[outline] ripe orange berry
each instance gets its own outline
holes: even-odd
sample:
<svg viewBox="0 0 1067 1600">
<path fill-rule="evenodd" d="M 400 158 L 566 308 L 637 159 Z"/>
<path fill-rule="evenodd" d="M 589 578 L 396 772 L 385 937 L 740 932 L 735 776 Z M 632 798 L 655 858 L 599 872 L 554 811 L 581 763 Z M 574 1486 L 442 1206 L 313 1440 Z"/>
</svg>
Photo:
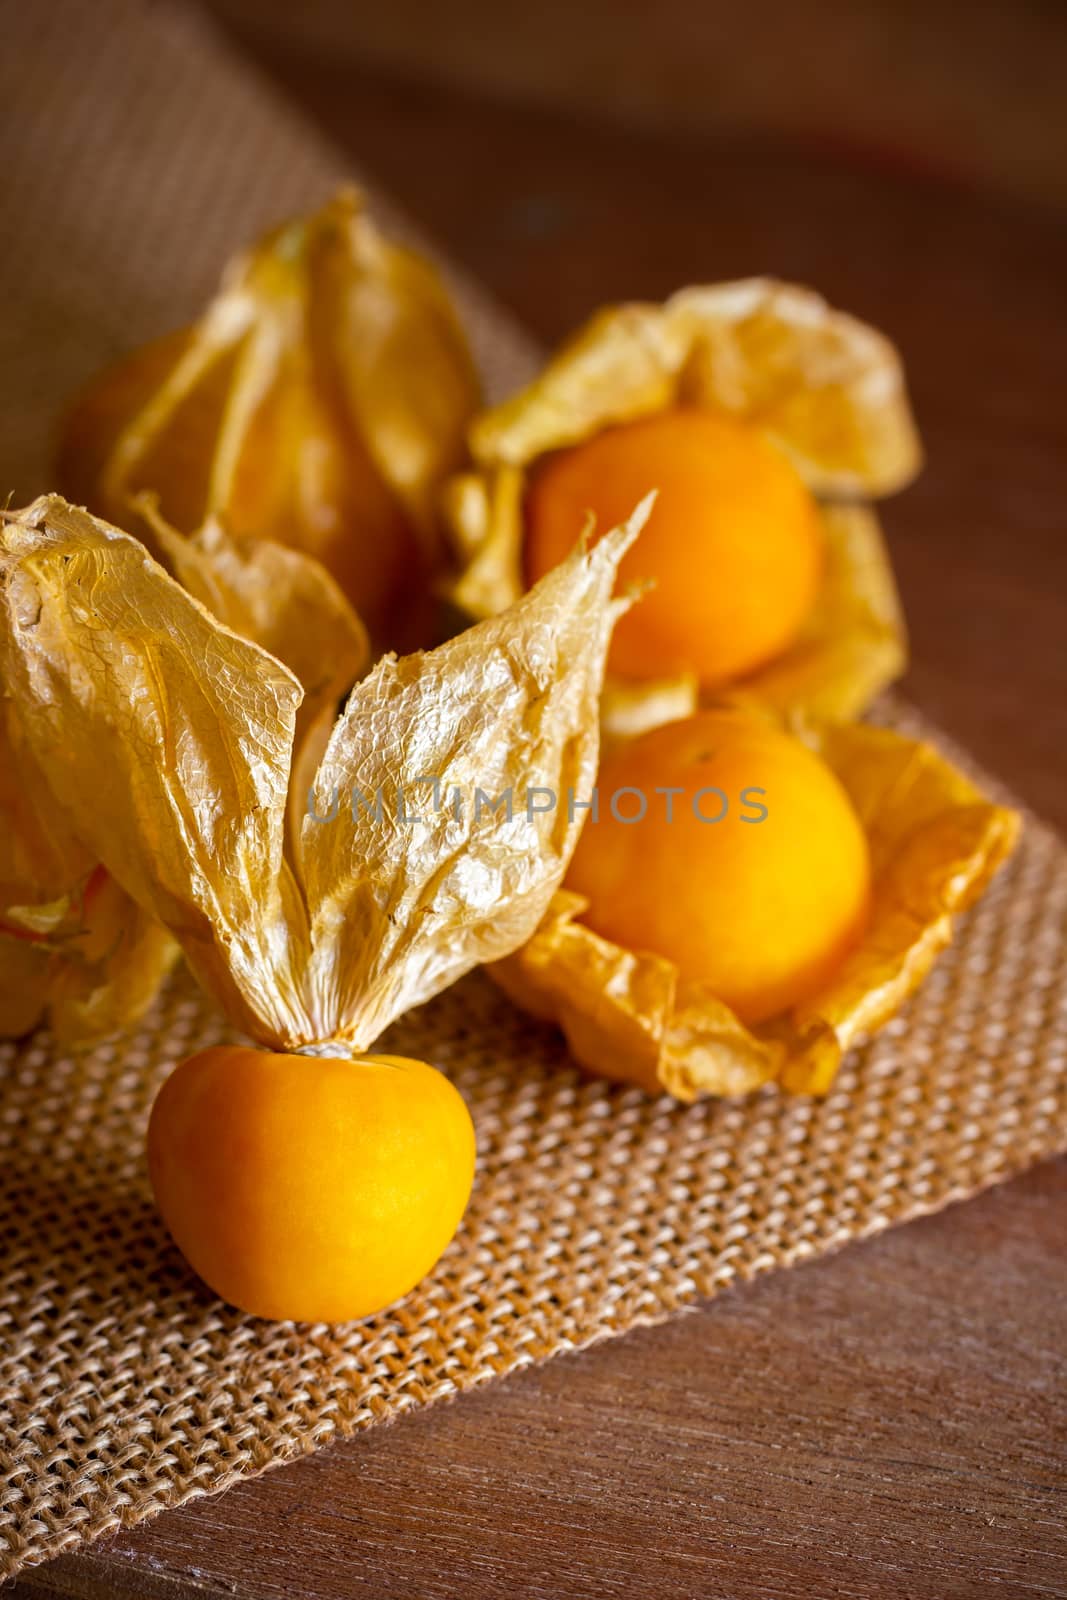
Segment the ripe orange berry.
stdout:
<svg viewBox="0 0 1067 1600">
<path fill-rule="evenodd" d="M 638 680 L 693 670 L 704 685 L 715 686 L 749 673 L 791 645 L 815 601 L 822 568 L 821 532 L 813 498 L 786 457 L 754 428 L 726 415 L 681 407 L 614 427 L 546 459 L 533 475 L 526 505 L 526 578 L 531 584 L 560 562 L 574 546 L 591 509 L 601 533 L 623 521 L 652 488 L 660 493 L 641 538 L 620 565 L 620 588 L 651 578 L 656 584 L 616 627 L 609 663 L 617 674 Z"/>
<path fill-rule="evenodd" d="M 369 1056 L 355 1060 L 272 1053 L 250 1048 L 222 1047 L 203 1051 L 184 1061 L 164 1084 L 153 1107 L 148 1136 L 149 1169 L 160 1212 L 188 1262 L 217 1294 L 247 1312 L 268 1318 L 343 1321 L 373 1313 L 405 1295 L 434 1265 L 459 1225 L 472 1185 L 476 1144 L 470 1117 L 461 1096 L 444 1076 L 423 1062 L 390 1056 Z"/>
<path fill-rule="evenodd" d="M 605 759 L 598 778 L 599 818 L 587 819 L 567 878 L 568 886 L 588 897 L 587 925 L 616 944 L 668 957 L 689 978 L 703 981 L 748 1024 L 764 1021 L 811 996 L 827 981 L 862 935 L 868 915 L 870 872 L 867 837 L 844 789 L 827 765 L 805 745 L 759 719 L 734 711 L 712 710 L 651 730 Z M 613 794 L 621 816 L 638 817 L 641 795 L 648 806 L 642 820 L 622 822 L 612 813 Z M 668 816 L 665 789 L 675 788 Z"/>
</svg>

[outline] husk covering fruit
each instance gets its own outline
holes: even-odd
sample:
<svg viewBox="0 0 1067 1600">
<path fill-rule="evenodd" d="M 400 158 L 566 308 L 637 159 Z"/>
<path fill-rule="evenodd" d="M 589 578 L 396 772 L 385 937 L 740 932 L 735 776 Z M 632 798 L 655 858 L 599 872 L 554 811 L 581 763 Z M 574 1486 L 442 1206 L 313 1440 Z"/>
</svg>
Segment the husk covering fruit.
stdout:
<svg viewBox="0 0 1067 1600">
<path fill-rule="evenodd" d="M 590 438 L 606 428 L 679 405 L 719 410 L 754 425 L 786 453 L 820 502 L 825 561 L 822 589 L 798 639 L 782 655 L 742 680 L 739 687 L 772 706 L 824 718 L 855 718 L 905 666 L 907 641 L 890 563 L 875 514 L 864 501 L 902 488 L 919 469 L 920 451 L 896 351 L 884 337 L 808 290 L 764 278 L 680 291 L 663 305 L 627 304 L 599 311 L 553 358 L 526 390 L 474 419 L 468 436 L 475 467 L 450 481 L 445 498 L 457 569 L 452 596 L 472 616 L 488 616 L 511 604 L 523 587 L 524 500 L 530 473 L 547 454 Z M 701 694 L 695 675 L 660 680 L 608 682 L 604 710 L 606 728 L 623 735 L 695 708 Z M 715 582 L 715 574 L 694 569 L 693 582 Z"/>
<path fill-rule="evenodd" d="M 476 964 L 505 956 L 534 932 L 565 872 L 580 824 L 562 796 L 586 799 L 593 785 L 598 757 L 598 701 L 612 626 L 627 603 L 610 599 L 619 561 L 639 529 L 643 513 L 560 567 L 511 609 L 428 653 L 384 660 L 350 695 L 313 777 L 313 805 L 287 849 L 286 822 L 302 684 L 280 660 L 219 621 L 156 563 L 140 542 L 52 496 L 0 522 L 0 677 L 32 772 L 72 848 L 103 868 L 126 895 L 177 942 L 197 976 L 243 1030 L 268 1047 L 285 1050 L 327 1041 L 364 1052 L 395 1016 L 426 999 Z M 506 815 L 469 804 L 478 789 L 495 794 L 506 785 L 553 792 L 562 803 Z M 467 798 L 428 810 L 426 783 Z M 348 801 L 349 791 L 386 797 L 384 813 Z M 422 821 L 406 819 L 422 800 Z"/>
<path fill-rule="evenodd" d="M 330 570 L 370 628 L 379 648 L 416 643 L 429 624 L 432 580 L 442 558 L 435 503 L 442 481 L 463 459 L 465 426 L 479 403 L 480 389 L 467 345 L 443 284 L 427 261 L 385 238 L 364 212 L 359 194 L 347 189 L 318 213 L 284 224 L 228 266 L 218 293 L 195 325 L 139 350 L 90 386 L 69 414 L 59 454 L 59 485 L 67 496 L 119 526 L 128 526 L 129 498 L 137 490 L 156 493 L 164 516 L 182 533 L 193 534 L 215 516 L 235 535 L 274 539 L 315 556 Z"/>
<path fill-rule="evenodd" d="M 15 695 L 5 692 L 0 711 L 0 1036 L 20 1036 L 46 1015 L 56 1033 L 69 1042 L 84 1042 L 133 1024 L 151 1002 L 179 952 L 176 943 L 156 919 L 135 904 L 81 843 L 65 810 L 41 774 L 22 725 Z M 298 763 L 321 742 L 323 728 L 335 719 L 338 701 L 370 664 L 365 628 L 330 575 L 313 558 L 266 541 L 234 539 L 214 520 L 188 540 L 168 526 L 149 502 L 141 506 L 147 539 L 172 574 L 225 626 L 270 650 L 298 676 L 305 690 L 294 737 Z M 55 497 L 47 497 L 24 515 L 70 533 L 80 525 L 74 513 Z"/>
<path fill-rule="evenodd" d="M 747 1028 L 706 984 L 683 977 L 673 963 L 649 951 L 622 948 L 588 929 L 580 920 L 589 903 L 569 889 L 556 894 L 536 934 L 521 950 L 490 968 L 501 987 L 527 1011 L 561 1026 L 576 1061 L 596 1073 L 689 1101 L 704 1095 L 739 1095 L 772 1081 L 796 1092 L 821 1093 L 829 1088 L 844 1055 L 856 1041 L 885 1025 L 923 981 L 940 951 L 951 941 L 955 919 L 975 901 L 1013 849 L 1020 826 L 1017 814 L 986 799 L 976 786 L 930 745 L 886 729 L 863 725 L 807 726 L 803 736 L 839 777 L 868 836 L 872 876 L 871 912 L 865 935 L 822 990 L 786 1014 Z"/>
</svg>

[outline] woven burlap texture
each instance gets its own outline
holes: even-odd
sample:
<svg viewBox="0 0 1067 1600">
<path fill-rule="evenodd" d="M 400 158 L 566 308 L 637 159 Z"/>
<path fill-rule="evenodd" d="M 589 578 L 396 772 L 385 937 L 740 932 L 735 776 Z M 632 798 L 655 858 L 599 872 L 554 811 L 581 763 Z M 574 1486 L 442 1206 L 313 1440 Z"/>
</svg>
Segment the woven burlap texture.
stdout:
<svg viewBox="0 0 1067 1600">
<path fill-rule="evenodd" d="M 168 1068 L 188 1052 L 228 1037 L 226 1026 L 183 977 L 172 985 L 138 1034 L 74 1059 L 44 1037 L 0 1049 L 0 1530 L 3 1574 L 272 1466 L 334 1438 L 551 1356 L 659 1319 L 733 1281 L 806 1258 L 978 1191 L 1065 1145 L 1067 856 L 1050 831 L 1030 820 L 1020 851 L 913 1004 L 874 1045 L 853 1057 L 825 1102 L 784 1098 L 770 1090 L 742 1103 L 683 1107 L 578 1076 L 553 1032 L 528 1022 L 477 974 L 390 1031 L 388 1048 L 435 1061 L 455 1078 L 477 1121 L 480 1167 L 468 1219 L 433 1277 L 399 1307 L 360 1325 L 338 1329 L 259 1323 L 220 1306 L 184 1268 L 153 1211 L 141 1149 L 149 1105 Z M 319 201 L 337 176 L 336 163 L 191 13 L 122 0 L 9 8 L 2 66 L 9 161 L 3 283 L 2 485 L 21 500 L 47 485 L 48 422 L 61 396 L 122 349 L 187 317 L 208 291 L 225 254 L 266 222 Z M 523 337 L 461 280 L 454 281 L 495 393 L 524 378 L 535 355 Z"/>
</svg>

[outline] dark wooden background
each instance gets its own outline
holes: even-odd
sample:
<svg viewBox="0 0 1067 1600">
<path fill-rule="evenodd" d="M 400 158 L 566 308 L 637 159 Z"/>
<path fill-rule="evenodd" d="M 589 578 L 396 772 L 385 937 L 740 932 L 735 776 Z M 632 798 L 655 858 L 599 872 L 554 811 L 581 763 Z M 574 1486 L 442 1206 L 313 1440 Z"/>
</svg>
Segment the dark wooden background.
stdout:
<svg viewBox="0 0 1067 1600">
<path fill-rule="evenodd" d="M 1051 6 L 1024 6 L 1025 37 L 1008 25 L 1009 7 L 934 6 L 928 54 L 911 6 L 906 59 L 884 52 L 870 111 L 881 133 L 845 116 L 837 141 L 784 116 L 773 127 L 759 95 L 722 116 L 701 113 L 697 77 L 648 58 L 657 93 L 640 89 L 642 63 L 614 40 L 611 73 L 574 82 L 550 49 L 509 58 L 499 16 L 467 2 L 457 15 L 489 19 L 466 79 L 439 12 L 440 58 L 395 24 L 320 0 L 301 44 L 287 9 L 228 1 L 221 7 L 262 66 L 546 341 L 556 340 L 600 301 L 623 295 L 661 296 L 681 283 L 765 271 L 807 282 L 888 330 L 902 345 L 930 461 L 921 482 L 885 511 L 913 637 L 909 694 L 1059 825 L 1067 824 L 1067 233 L 1055 151 L 1067 148 L 1067 124 L 1046 91 L 1065 42 Z M 309 1459 L 27 1575 L 12 1596 L 242 1596 L 242 1600 L 485 1597 L 919 1597 L 1067 1596 L 1067 1165 L 1060 1162 L 949 1212 L 727 1295 L 693 1314 L 528 1373 Z M 952 14 L 964 28 L 982 12 L 944 96 L 958 135 L 960 108 L 984 106 L 966 163 L 936 136 L 937 75 Z M 927 84 L 912 107 L 890 109 L 892 84 Z M 823 36 L 850 8 L 818 7 Z M 988 12 L 1002 18 L 999 74 Z M 1043 152 L 1035 156 L 1034 115 L 1046 117 Z M 620 103 L 595 104 L 618 79 Z M 622 39 L 639 37 L 628 5 Z M 844 98 L 864 105 L 862 80 Z"/>
</svg>

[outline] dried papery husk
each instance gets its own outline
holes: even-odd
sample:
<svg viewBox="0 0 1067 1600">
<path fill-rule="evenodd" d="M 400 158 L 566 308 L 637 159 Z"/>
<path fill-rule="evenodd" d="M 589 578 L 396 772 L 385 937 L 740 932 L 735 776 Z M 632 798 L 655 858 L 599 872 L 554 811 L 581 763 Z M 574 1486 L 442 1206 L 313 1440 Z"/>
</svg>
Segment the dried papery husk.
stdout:
<svg viewBox="0 0 1067 1600">
<path fill-rule="evenodd" d="M 874 513 L 865 505 L 835 503 L 842 497 L 875 497 L 901 488 L 916 474 L 922 459 L 898 356 L 885 337 L 804 289 L 764 278 L 680 291 L 663 305 L 631 304 L 601 310 L 563 347 L 528 388 L 474 420 L 469 437 L 475 467 L 450 481 L 442 497 L 457 570 L 449 593 L 472 616 L 488 616 L 511 604 L 523 588 L 524 499 L 528 473 L 547 453 L 588 439 L 605 428 L 681 404 L 721 410 L 755 425 L 787 453 L 821 504 L 826 564 L 821 593 L 801 635 L 790 650 L 744 680 L 746 690 L 779 706 L 816 717 L 855 718 L 906 665 L 906 636 L 889 557 Z M 676 715 L 685 704 L 683 680 L 627 682 L 611 676 L 605 700 L 606 729 L 619 737 Z M 689 710 L 700 702 L 696 682 L 689 684 Z"/>
<path fill-rule="evenodd" d="M 155 562 L 141 543 L 51 496 L 0 523 L 0 670 L 27 744 L 74 835 L 138 906 L 174 936 L 197 975 L 236 1023 L 261 1043 L 286 1050 L 329 1039 L 365 1050 L 393 1018 L 482 961 L 499 959 L 531 935 L 565 872 L 583 813 L 569 806 L 508 819 L 467 805 L 458 817 L 447 804 L 415 828 L 397 815 L 395 800 L 406 789 L 410 805 L 426 777 L 471 797 L 479 787 L 495 797 L 504 786 L 549 788 L 587 800 L 595 778 L 598 750 L 597 704 L 614 620 L 627 604 L 610 598 L 621 557 L 639 531 L 647 506 L 589 552 L 579 549 L 510 612 L 477 626 L 437 650 L 401 659 L 387 658 L 351 694 L 315 777 L 316 817 L 328 817 L 332 794 L 389 791 L 380 822 L 370 810 L 338 811 L 329 822 L 307 816 L 291 862 L 283 846 L 300 685 L 282 662 L 218 621 Z"/>
<path fill-rule="evenodd" d="M 54 1031 L 68 1043 L 86 1042 L 132 1024 L 148 1007 L 179 954 L 174 940 L 106 875 L 73 834 L 67 814 L 42 777 L 19 729 L 17 705 L 7 698 L 0 736 L 0 884 L 0 937 L 6 962 L 0 964 L 0 1035 L 20 1035 L 47 1015 Z M 188 540 L 169 527 L 149 498 L 137 505 L 149 542 L 184 588 L 233 631 L 272 650 L 301 680 L 305 692 L 294 734 L 298 756 L 321 747 L 324 729 L 332 726 L 340 699 L 370 664 L 367 632 L 336 583 L 314 559 L 269 541 L 231 538 L 216 519 Z"/>
<path fill-rule="evenodd" d="M 464 429 L 480 400 L 480 387 L 464 336 L 441 279 L 425 260 L 385 239 L 365 213 L 359 194 L 347 188 L 321 211 L 277 228 L 228 267 L 219 292 L 196 325 L 137 352 L 90 387 L 68 417 L 59 458 L 59 484 L 70 497 L 123 527 L 131 494 L 144 489 L 158 494 L 163 515 L 182 533 L 193 534 L 215 516 L 236 536 L 270 538 L 320 558 L 370 625 L 380 647 L 399 643 L 428 624 L 432 579 L 443 558 L 435 503 L 442 481 L 464 458 Z"/>
<path fill-rule="evenodd" d="M 57 1037 L 69 1044 L 86 1044 L 132 1025 L 144 1014 L 180 954 L 170 935 L 141 911 L 107 875 L 93 872 L 55 902 L 6 906 L 0 916 L 0 1037 L 22 1037 L 46 1019 Z M 46 923 L 47 931 L 33 931 L 33 925 Z"/>
<path fill-rule="evenodd" d="M 337 583 L 317 560 L 272 540 L 233 537 L 214 516 L 194 535 L 186 538 L 171 527 L 160 513 L 154 497 L 144 495 L 135 502 L 149 548 L 181 585 L 232 631 L 262 646 L 296 674 L 305 692 L 296 720 L 295 763 L 306 761 L 305 748 L 317 760 L 345 695 L 371 664 L 371 647 L 366 627 Z"/>
<path fill-rule="evenodd" d="M 53 1032 L 62 1040 L 86 1043 L 128 1028 L 154 1002 L 162 983 L 179 958 L 179 949 L 170 933 L 135 903 L 111 876 L 103 872 L 83 910 L 83 926 L 61 951 L 62 959 L 55 962 L 48 994 L 48 1017 Z"/>
<path fill-rule="evenodd" d="M 922 456 L 907 401 L 900 359 L 891 343 L 873 328 L 831 307 L 813 291 L 764 277 L 679 291 L 661 306 L 634 303 L 603 309 L 572 337 L 527 389 L 477 418 L 469 429 L 472 454 L 481 465 L 527 466 L 545 453 L 577 442 L 606 427 L 680 403 L 706 405 L 757 424 L 791 456 L 808 485 L 822 494 L 879 496 L 903 487 L 917 473 Z"/>
<path fill-rule="evenodd" d="M 49 790 L 23 748 L 19 724 L 11 703 L 0 694 L 0 1037 L 18 1037 L 32 1029 L 46 1012 L 53 967 L 51 936 L 60 932 L 76 913 L 79 883 L 87 878 L 93 866 L 91 856 L 71 837 L 65 820 L 56 813 Z"/>
<path fill-rule="evenodd" d="M 171 940 L 126 901 L 112 884 L 106 888 L 92 854 L 82 845 L 40 771 L 24 737 L 15 704 L 6 694 L 0 696 L 0 1037 L 20 1037 L 47 1017 L 65 1041 L 76 1043 L 133 1023 L 150 1002 L 178 953 Z"/>
<path fill-rule="evenodd" d="M 624 949 L 595 934 L 579 920 L 589 902 L 567 889 L 556 895 L 537 933 L 522 949 L 489 969 L 500 986 L 527 1011 L 562 1028 L 576 1061 L 593 1072 L 690 1101 L 704 1095 L 735 1096 L 775 1081 L 792 1092 L 825 1093 L 846 1053 L 857 1041 L 881 1028 L 919 987 L 942 949 L 951 941 L 955 919 L 977 899 L 1016 844 L 1021 821 L 1015 812 L 992 803 L 932 746 L 889 730 L 854 724 L 827 724 L 803 728 L 803 737 L 831 766 L 849 794 L 870 841 L 873 907 L 865 936 L 821 993 L 789 1013 L 749 1029 L 705 985 L 683 977 L 673 963 L 653 953 Z"/>
<path fill-rule="evenodd" d="M 79 890 L 96 863 L 72 834 L 67 819 L 57 805 L 25 741 L 17 709 L 0 676 L 0 925 L 43 938 L 63 923 Z"/>
<path fill-rule="evenodd" d="M 691 673 L 638 684 L 608 675 L 601 701 L 601 731 L 605 747 L 633 738 L 657 726 L 684 718 L 694 713 L 701 704 L 700 685 Z"/>
<path fill-rule="evenodd" d="M 624 526 L 609 533 L 588 553 L 583 547 L 506 612 L 480 624 L 432 651 L 382 663 L 354 692 L 331 737 L 313 784 L 316 813 L 326 814 L 332 794 L 356 784 L 363 795 L 399 789 L 426 819 L 423 825 L 382 828 L 362 806 L 342 829 L 304 818 L 300 866 L 311 912 L 312 956 L 308 980 L 318 1015 L 330 1009 L 340 972 L 347 992 L 334 1031 L 366 1048 L 397 1014 L 427 999 L 470 969 L 520 945 L 536 928 L 569 863 L 595 778 L 599 753 L 598 706 L 611 630 L 629 601 L 610 599 L 619 563 L 649 514 L 651 496 Z M 516 812 L 512 820 L 476 816 L 478 789 L 494 801 L 511 788 Z M 529 812 L 529 795 L 552 790 L 559 802 L 550 810 Z M 445 802 L 435 812 L 426 779 L 436 779 Z M 467 797 L 459 820 L 447 801 L 449 791 Z"/>
</svg>

